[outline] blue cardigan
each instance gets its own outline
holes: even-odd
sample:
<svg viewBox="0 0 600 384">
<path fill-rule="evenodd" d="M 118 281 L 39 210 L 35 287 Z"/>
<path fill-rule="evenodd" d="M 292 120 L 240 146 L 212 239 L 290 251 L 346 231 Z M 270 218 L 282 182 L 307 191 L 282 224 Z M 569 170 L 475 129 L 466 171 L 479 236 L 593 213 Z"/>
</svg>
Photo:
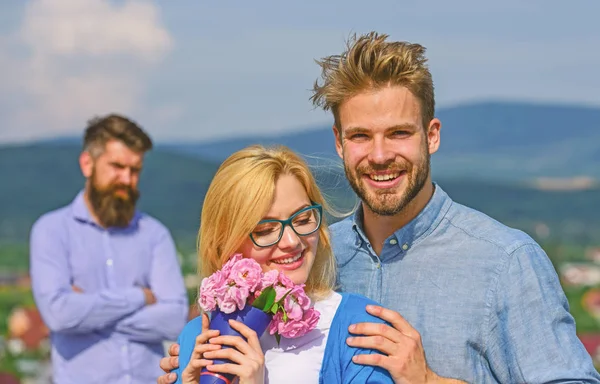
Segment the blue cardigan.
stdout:
<svg viewBox="0 0 600 384">
<path fill-rule="evenodd" d="M 344 384 L 393 384 L 393 380 L 387 371 L 378 367 L 366 366 L 356 364 L 351 360 L 354 355 L 362 354 L 379 353 L 378 351 L 361 349 L 348 346 L 345 341 L 350 335 L 347 328 L 352 324 L 367 322 L 384 323 L 384 321 L 367 313 L 365 309 L 366 305 L 377 303 L 363 296 L 355 294 L 342 293 L 342 299 L 332 321 L 328 336 L 320 373 L 319 384 L 339 383 Z M 195 339 L 200 334 L 202 327 L 202 317 L 195 317 L 185 327 L 177 340 L 180 347 L 179 368 L 173 372 L 177 373 L 177 384 L 181 384 L 180 374 L 188 364 L 195 345 Z"/>
<path fill-rule="evenodd" d="M 333 319 L 328 336 L 320 374 L 319 383 L 362 384 L 366 383 L 373 384 L 394 383 L 388 371 L 381 368 L 356 364 L 351 360 L 354 355 L 364 354 L 379 353 L 378 351 L 351 347 L 346 344 L 346 339 L 351 335 L 348 331 L 348 327 L 352 324 L 364 322 L 385 323 L 384 321 L 367 313 L 365 307 L 369 304 L 377 305 L 377 303 L 363 296 L 355 294 L 342 293 L 342 300 Z"/>
</svg>

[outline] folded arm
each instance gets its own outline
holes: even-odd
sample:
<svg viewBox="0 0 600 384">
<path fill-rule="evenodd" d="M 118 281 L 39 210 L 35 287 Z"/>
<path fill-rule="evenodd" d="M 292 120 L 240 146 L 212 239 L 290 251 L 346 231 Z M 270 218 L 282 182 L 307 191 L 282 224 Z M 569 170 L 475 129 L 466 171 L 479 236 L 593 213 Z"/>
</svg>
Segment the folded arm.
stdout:
<svg viewBox="0 0 600 384">
<path fill-rule="evenodd" d="M 105 290 L 95 293 L 80 293 L 73 290 L 71 284 L 71 275 L 68 259 L 68 249 L 61 226 L 45 217 L 37 221 L 32 229 L 30 239 L 30 271 L 32 282 L 32 288 L 36 304 L 47 326 L 54 332 L 79 333 L 86 333 L 106 328 L 114 325 L 117 321 L 144 306 L 145 302 L 142 289 L 136 288 Z"/>
<path fill-rule="evenodd" d="M 114 330 L 125 335 L 130 341 L 145 342 L 160 342 L 166 340 L 175 340 L 186 323 L 188 314 L 188 300 L 180 265 L 177 258 L 175 245 L 167 229 L 163 227 L 153 247 L 152 263 L 149 281 L 150 287 L 156 299 L 156 303 L 146 307 L 118 321 Z"/>
</svg>

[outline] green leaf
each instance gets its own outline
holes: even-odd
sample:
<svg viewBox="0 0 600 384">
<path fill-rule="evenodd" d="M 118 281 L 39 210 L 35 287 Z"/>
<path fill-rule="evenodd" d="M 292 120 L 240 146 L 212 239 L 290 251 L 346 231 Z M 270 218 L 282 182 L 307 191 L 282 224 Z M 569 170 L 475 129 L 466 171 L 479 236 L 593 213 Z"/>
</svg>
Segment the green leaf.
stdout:
<svg viewBox="0 0 600 384">
<path fill-rule="evenodd" d="M 280 306 L 278 303 L 274 303 L 272 307 L 271 308 L 270 312 L 273 314 L 276 314 L 277 312 L 280 307 Z"/>
<path fill-rule="evenodd" d="M 273 287 L 265 288 L 259 297 L 253 302 L 252 306 L 262 310 L 268 313 L 273 305 L 276 296 L 276 292 Z"/>
</svg>

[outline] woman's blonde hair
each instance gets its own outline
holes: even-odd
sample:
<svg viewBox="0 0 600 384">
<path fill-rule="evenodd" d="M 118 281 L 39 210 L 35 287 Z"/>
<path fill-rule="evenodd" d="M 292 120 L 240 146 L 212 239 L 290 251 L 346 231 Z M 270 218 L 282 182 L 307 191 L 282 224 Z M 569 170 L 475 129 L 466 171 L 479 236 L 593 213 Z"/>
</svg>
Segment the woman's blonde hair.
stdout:
<svg viewBox="0 0 600 384">
<path fill-rule="evenodd" d="M 285 146 L 279 146 L 267 148 L 262 146 L 250 146 L 233 154 L 220 165 L 210 185 L 203 204 L 200 229 L 198 237 L 198 264 L 200 277 L 206 277 L 220 269 L 230 256 L 236 252 L 268 211 L 272 205 L 275 193 L 275 184 L 281 175 L 294 175 L 303 186 L 310 200 L 322 205 L 326 212 L 328 207 L 307 164 L 301 157 Z M 332 252 L 330 238 L 324 216 L 319 232 L 320 238 L 314 263 L 306 284 L 306 292 L 315 299 L 325 297 L 334 287 L 336 276 L 335 262 Z"/>
</svg>

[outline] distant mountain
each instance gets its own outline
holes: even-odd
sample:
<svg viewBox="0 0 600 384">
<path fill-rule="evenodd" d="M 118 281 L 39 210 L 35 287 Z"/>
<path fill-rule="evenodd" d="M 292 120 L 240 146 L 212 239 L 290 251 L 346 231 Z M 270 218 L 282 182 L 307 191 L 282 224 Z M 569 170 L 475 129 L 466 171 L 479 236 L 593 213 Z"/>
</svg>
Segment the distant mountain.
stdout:
<svg viewBox="0 0 600 384">
<path fill-rule="evenodd" d="M 431 158 L 435 177 L 497 180 L 523 180 L 540 177 L 567 177 L 584 175 L 600 179 L 600 108 L 558 105 L 497 102 L 471 104 L 441 109 L 436 113 L 442 122 L 442 133 L 441 149 Z M 220 162 L 233 152 L 251 144 L 284 144 L 304 154 L 321 158 L 336 158 L 333 135 L 330 127 L 311 127 L 291 133 L 272 136 L 241 137 L 198 143 L 168 143 L 160 146 L 167 150 L 200 156 Z"/>
<path fill-rule="evenodd" d="M 460 106 L 440 111 L 440 116 L 443 124 L 441 150 L 432 158 L 439 174 L 450 177 L 460 176 L 464 177 L 494 179 L 527 179 L 541 177 L 570 177 L 584 175 L 600 179 L 600 108 L 557 105 L 542 105 L 518 103 L 485 103 Z"/>
<path fill-rule="evenodd" d="M 81 147 L 77 144 L 59 143 L 37 144 L 0 147 L 0 241 L 26 241 L 32 224 L 43 213 L 69 203 L 83 185 L 83 179 L 80 173 L 77 160 Z M 455 200 L 487 213 L 501 221 L 532 233 L 540 221 L 545 223 L 555 232 L 552 237 L 569 236 L 573 239 L 584 241 L 600 234 L 599 210 L 600 204 L 600 188 L 578 191 L 541 191 L 517 184 L 504 184 L 462 179 L 442 178 L 440 182 L 443 187 Z M 168 226 L 178 240 L 192 245 L 198 229 L 203 199 L 209 184 L 218 166 L 217 162 L 157 149 L 148 154 L 140 185 L 141 191 L 140 208 L 156 217 Z M 335 203 L 336 208 L 347 211 L 352 207 L 356 200 L 346 181 L 341 169 L 322 164 L 312 167 L 318 181 L 329 200 Z"/>
<path fill-rule="evenodd" d="M 307 127 L 305 128 L 300 128 L 292 132 L 284 134 L 268 135 L 256 135 L 201 142 L 172 143 L 160 144 L 162 149 L 194 155 L 221 162 L 232 153 L 249 145 L 255 144 L 272 145 L 279 144 L 287 146 L 302 154 L 322 158 L 337 158 L 333 137 L 333 133 L 331 127 Z"/>
</svg>

